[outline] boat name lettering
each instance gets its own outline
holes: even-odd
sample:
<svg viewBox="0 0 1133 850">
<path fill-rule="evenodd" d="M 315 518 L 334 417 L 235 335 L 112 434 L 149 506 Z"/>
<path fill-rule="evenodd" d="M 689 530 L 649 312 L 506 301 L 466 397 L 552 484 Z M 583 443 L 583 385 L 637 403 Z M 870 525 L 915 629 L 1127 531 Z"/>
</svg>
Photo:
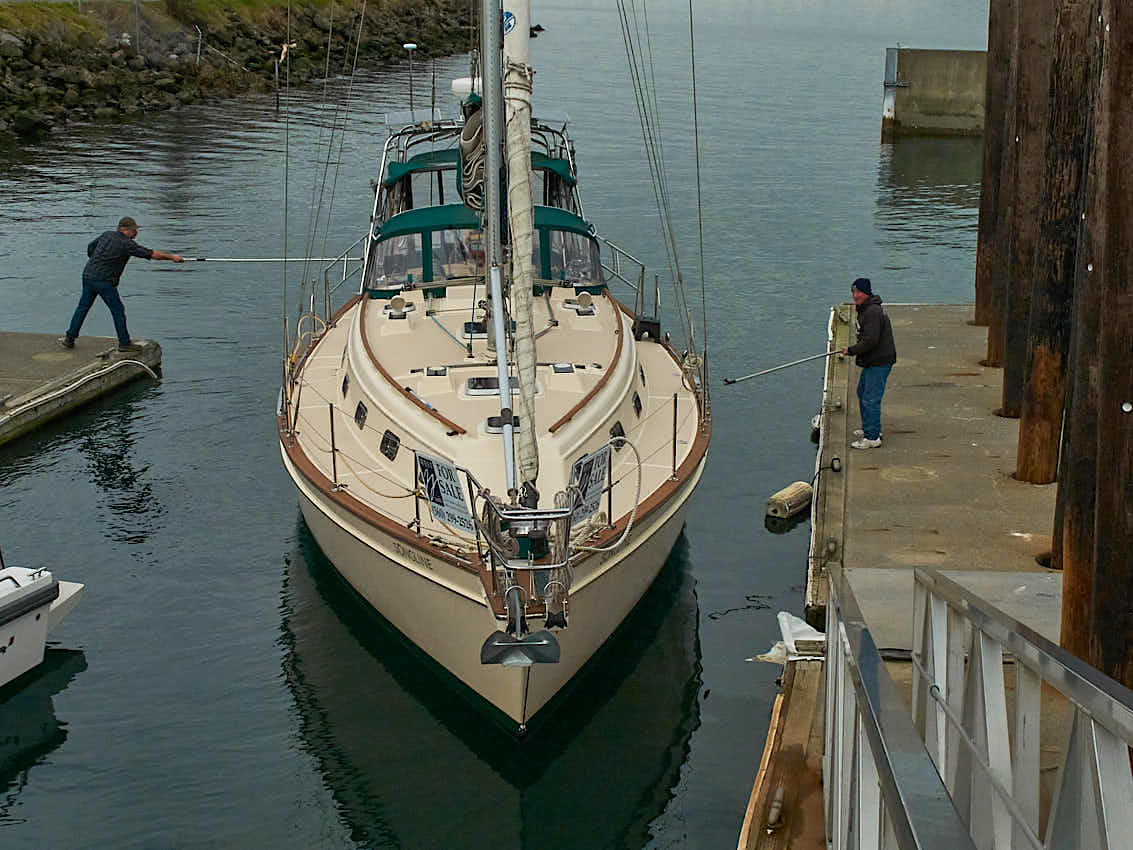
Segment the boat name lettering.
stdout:
<svg viewBox="0 0 1133 850">
<path fill-rule="evenodd" d="M 418 565 L 431 570 L 433 569 L 431 559 L 411 548 L 394 541 L 393 547 L 400 556 Z"/>
</svg>

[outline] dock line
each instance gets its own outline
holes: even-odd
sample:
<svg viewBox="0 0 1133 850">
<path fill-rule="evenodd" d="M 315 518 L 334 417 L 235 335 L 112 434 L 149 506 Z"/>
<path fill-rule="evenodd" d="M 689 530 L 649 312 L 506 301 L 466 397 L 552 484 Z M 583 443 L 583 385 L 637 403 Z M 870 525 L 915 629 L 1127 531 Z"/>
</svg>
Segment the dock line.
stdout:
<svg viewBox="0 0 1133 850">
<path fill-rule="evenodd" d="M 109 366 L 87 375 L 64 387 L 26 402 L 19 407 L 8 412 L 0 421 L 10 419 L 27 409 L 40 405 L 81 386 L 89 381 L 106 374 L 124 365 L 134 365 L 140 367 L 156 380 L 160 380 L 157 374 L 147 365 L 141 361 L 130 359 L 123 359 L 117 361 Z"/>
</svg>

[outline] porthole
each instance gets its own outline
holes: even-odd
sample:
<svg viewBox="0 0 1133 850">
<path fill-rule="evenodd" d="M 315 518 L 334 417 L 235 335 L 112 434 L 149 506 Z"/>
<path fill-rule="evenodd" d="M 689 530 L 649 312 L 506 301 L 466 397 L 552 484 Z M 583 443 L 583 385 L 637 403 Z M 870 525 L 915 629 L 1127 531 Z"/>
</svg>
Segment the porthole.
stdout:
<svg viewBox="0 0 1133 850">
<path fill-rule="evenodd" d="M 645 373 L 642 365 L 639 363 L 639 373 L 641 382 L 644 387 L 646 380 Z"/>
<path fill-rule="evenodd" d="M 360 429 L 364 427 L 367 415 L 367 409 L 363 402 L 359 401 L 357 405 L 354 417 L 354 420 Z"/>
<path fill-rule="evenodd" d="M 624 446 L 625 431 L 620 421 L 617 421 L 611 428 L 609 432 L 615 443 L 613 443 L 615 451 L 620 451 Z"/>
<path fill-rule="evenodd" d="M 350 381 L 349 374 L 345 374 L 342 382 L 341 389 L 343 397 L 345 398 L 347 394 L 349 387 Z"/>
<path fill-rule="evenodd" d="M 635 413 L 639 418 L 642 410 L 642 403 L 640 398 L 636 390 L 633 395 L 633 400 L 632 400 Z"/>
<path fill-rule="evenodd" d="M 383 435 L 380 446 L 380 452 L 392 461 L 396 459 L 400 445 L 400 441 L 399 437 L 387 429 Z"/>
</svg>

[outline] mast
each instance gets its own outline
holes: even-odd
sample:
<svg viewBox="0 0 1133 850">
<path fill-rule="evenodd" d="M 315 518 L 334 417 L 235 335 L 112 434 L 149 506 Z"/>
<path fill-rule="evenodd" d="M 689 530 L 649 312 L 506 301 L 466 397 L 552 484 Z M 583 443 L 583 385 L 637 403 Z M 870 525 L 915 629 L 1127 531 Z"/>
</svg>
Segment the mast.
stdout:
<svg viewBox="0 0 1133 850">
<path fill-rule="evenodd" d="M 506 145 L 508 172 L 508 216 L 511 239 L 511 303 L 516 326 L 514 343 L 519 382 L 521 421 L 525 426 L 519 433 L 518 461 L 524 501 L 534 508 L 539 497 L 535 485 L 539 470 L 535 422 L 536 355 L 532 308 L 534 278 L 532 265 L 534 230 L 531 184 L 531 96 L 534 71 L 528 62 L 530 53 L 530 0 L 509 0 L 504 17 L 504 68 L 503 89 L 506 106 Z"/>
<path fill-rule="evenodd" d="M 486 259 L 492 328 L 489 339 L 495 346 L 507 488 L 512 491 L 516 486 L 510 382 L 507 358 L 506 312 L 504 308 L 500 219 L 501 198 L 500 177 L 502 164 L 501 147 L 501 21 L 499 0 L 484 0 L 481 7 L 483 124 L 485 155 L 484 182 L 483 229 L 486 235 Z M 529 423 L 528 432 L 534 427 Z"/>
</svg>

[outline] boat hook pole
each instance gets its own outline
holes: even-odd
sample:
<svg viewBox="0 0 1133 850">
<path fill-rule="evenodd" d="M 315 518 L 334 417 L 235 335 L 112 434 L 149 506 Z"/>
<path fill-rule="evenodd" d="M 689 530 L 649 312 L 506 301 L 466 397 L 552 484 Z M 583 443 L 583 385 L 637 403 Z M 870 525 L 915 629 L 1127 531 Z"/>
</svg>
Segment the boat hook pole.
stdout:
<svg viewBox="0 0 1133 850">
<path fill-rule="evenodd" d="M 724 384 L 729 385 L 744 381 L 803 363 L 819 359 L 824 359 L 836 354 L 840 354 L 840 350 L 835 350 L 811 356 L 783 364 L 764 370 L 737 378 L 724 378 Z"/>
</svg>

